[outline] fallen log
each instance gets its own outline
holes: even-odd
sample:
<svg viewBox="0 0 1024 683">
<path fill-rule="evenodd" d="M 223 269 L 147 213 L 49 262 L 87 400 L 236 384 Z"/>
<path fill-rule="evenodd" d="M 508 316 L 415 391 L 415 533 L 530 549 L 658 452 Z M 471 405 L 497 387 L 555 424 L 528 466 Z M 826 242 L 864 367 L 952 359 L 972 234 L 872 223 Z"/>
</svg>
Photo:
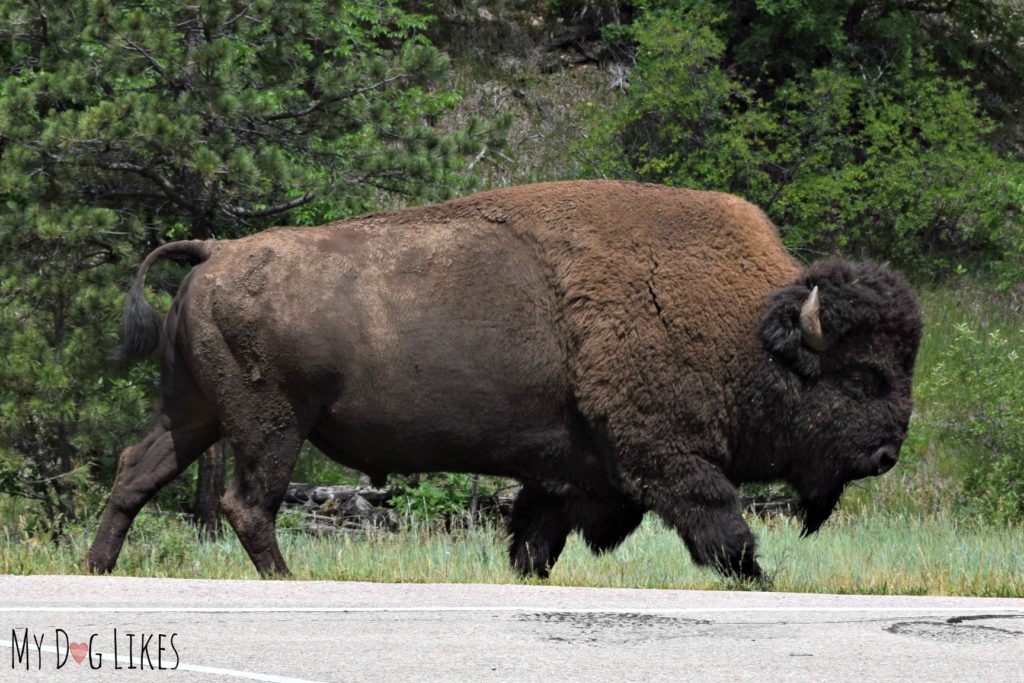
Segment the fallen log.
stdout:
<svg viewBox="0 0 1024 683">
<path fill-rule="evenodd" d="M 338 485 L 329 486 L 305 483 L 290 483 L 283 501 L 284 505 L 291 507 L 300 507 L 309 514 L 310 530 L 321 531 L 332 529 L 361 529 L 368 527 L 398 529 L 399 513 L 391 507 L 390 500 L 406 492 L 403 487 L 394 485 L 383 488 L 375 488 L 366 486 Z M 796 501 L 783 495 L 743 497 L 741 503 L 746 512 L 762 517 L 796 513 Z M 479 511 L 496 513 L 498 517 L 508 517 L 519 487 L 513 485 L 481 500 Z"/>
<path fill-rule="evenodd" d="M 343 485 L 328 486 L 304 483 L 290 483 L 286 491 L 283 502 L 287 505 L 305 505 L 311 503 L 317 506 L 321 506 L 330 502 L 343 503 L 357 496 L 375 506 L 382 506 L 392 498 L 404 492 L 403 488 L 396 486 L 390 486 L 380 489 L 371 487 Z"/>
</svg>

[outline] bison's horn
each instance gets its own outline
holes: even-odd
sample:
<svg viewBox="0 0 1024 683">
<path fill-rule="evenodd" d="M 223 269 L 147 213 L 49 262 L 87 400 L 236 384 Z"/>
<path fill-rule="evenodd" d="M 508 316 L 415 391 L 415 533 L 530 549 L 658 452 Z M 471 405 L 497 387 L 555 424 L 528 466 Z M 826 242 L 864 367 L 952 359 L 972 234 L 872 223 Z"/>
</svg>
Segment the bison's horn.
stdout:
<svg viewBox="0 0 1024 683">
<path fill-rule="evenodd" d="M 820 302 L 817 285 L 815 286 L 801 308 L 800 315 L 800 326 L 804 343 L 812 349 L 818 352 L 823 352 L 828 348 L 828 344 L 823 334 L 819 317 Z"/>
</svg>

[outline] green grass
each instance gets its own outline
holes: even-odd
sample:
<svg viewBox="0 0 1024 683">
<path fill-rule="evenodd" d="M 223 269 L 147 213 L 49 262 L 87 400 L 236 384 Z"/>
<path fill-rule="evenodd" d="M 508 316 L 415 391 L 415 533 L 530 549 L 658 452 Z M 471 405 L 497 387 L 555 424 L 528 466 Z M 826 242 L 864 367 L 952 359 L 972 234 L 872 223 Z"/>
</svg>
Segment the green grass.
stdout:
<svg viewBox="0 0 1024 683">
<path fill-rule="evenodd" d="M 774 578 L 773 590 L 829 593 L 1024 596 L 1024 527 L 997 528 L 953 522 L 947 517 L 925 518 L 878 514 L 864 516 L 840 512 L 816 537 L 799 539 L 799 525 L 788 519 L 750 520 L 761 542 L 762 563 Z M 737 589 L 749 587 L 693 565 L 680 539 L 650 515 L 640 529 L 613 553 L 595 558 L 574 535 L 547 582 L 518 579 L 507 565 L 504 534 L 492 527 L 446 533 L 419 525 L 399 534 L 382 532 L 365 535 L 314 536 L 297 532 L 279 531 L 281 547 L 297 580 L 344 580 L 383 582 L 548 583 L 552 585 L 641 588 Z M 229 532 L 223 541 L 199 543 L 192 528 L 175 516 L 159 516 L 144 512 L 132 530 L 115 572 L 120 575 L 217 579 L 257 578 L 256 572 L 234 535 Z M 82 574 L 90 534 L 80 529 L 58 544 L 0 536 L 0 574 Z"/>
</svg>

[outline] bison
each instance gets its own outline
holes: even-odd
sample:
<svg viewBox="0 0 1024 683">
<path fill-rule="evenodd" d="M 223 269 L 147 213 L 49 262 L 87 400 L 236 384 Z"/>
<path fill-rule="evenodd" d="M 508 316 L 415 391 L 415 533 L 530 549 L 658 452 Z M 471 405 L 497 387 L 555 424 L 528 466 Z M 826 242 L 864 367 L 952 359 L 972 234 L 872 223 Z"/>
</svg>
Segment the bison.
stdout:
<svg viewBox="0 0 1024 683">
<path fill-rule="evenodd" d="M 220 438 L 228 439 L 235 457 L 234 476 L 222 500 L 223 511 L 261 575 L 289 573 L 275 537 L 275 518 L 300 448 L 306 439 L 337 462 L 381 480 L 390 473 L 453 471 L 512 477 L 523 485 L 510 517 L 510 561 L 519 573 L 546 576 L 573 530 L 598 554 L 618 546 L 651 509 L 681 536 L 694 561 L 743 578 L 765 580 L 735 487 L 744 482 L 788 481 L 800 497 L 805 534 L 815 532 L 828 518 L 848 481 L 886 472 L 895 465 L 911 412 L 911 377 L 922 328 L 918 307 L 907 281 L 885 266 L 828 259 L 804 269 L 783 249 L 776 228 L 759 208 L 728 194 L 608 181 L 577 181 L 511 187 L 431 206 L 373 214 L 318 227 L 281 227 L 236 240 L 172 242 L 155 249 L 142 264 L 125 303 L 123 355 L 141 358 L 161 345 L 161 407 L 149 434 L 121 454 L 117 474 L 86 562 L 92 571 L 112 571 L 131 522 L 145 502 Z M 166 256 L 194 263 L 162 324 L 144 297 L 144 279 L 151 264 Z"/>
</svg>

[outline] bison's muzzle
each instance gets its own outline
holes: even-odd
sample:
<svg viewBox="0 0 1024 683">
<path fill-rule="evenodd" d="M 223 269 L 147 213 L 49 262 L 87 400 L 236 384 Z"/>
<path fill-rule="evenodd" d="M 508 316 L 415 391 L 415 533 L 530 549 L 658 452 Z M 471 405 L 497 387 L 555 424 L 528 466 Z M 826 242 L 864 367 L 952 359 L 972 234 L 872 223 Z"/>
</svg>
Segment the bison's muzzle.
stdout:
<svg viewBox="0 0 1024 683">
<path fill-rule="evenodd" d="M 899 448 L 891 445 L 886 445 L 879 448 L 872 454 L 870 459 L 874 466 L 872 473 L 875 476 L 881 475 L 892 469 L 898 461 L 898 456 Z"/>
</svg>

